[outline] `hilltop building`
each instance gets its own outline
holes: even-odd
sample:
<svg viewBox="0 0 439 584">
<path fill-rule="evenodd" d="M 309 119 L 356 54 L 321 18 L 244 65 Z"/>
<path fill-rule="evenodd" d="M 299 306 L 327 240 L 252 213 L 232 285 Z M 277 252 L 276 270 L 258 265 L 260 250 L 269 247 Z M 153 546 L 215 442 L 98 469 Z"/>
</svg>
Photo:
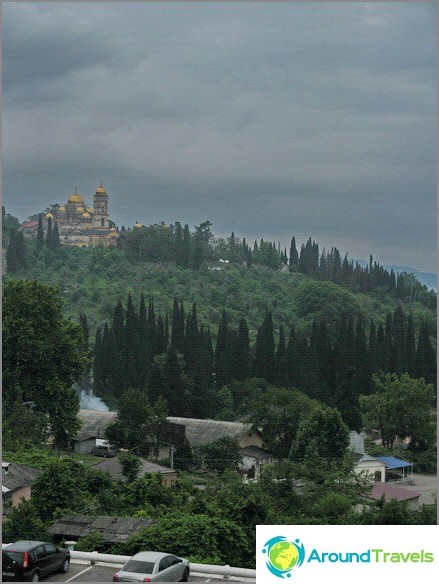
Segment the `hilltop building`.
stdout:
<svg viewBox="0 0 439 584">
<path fill-rule="evenodd" d="M 109 218 L 108 208 L 109 198 L 106 190 L 101 181 L 93 197 L 93 207 L 87 206 L 83 197 L 76 191 L 68 197 L 66 204 L 54 204 L 43 218 L 43 229 L 47 230 L 48 218 L 52 219 L 52 226 L 56 222 L 59 230 L 61 243 L 81 247 L 91 247 L 102 243 L 105 247 L 116 244 L 120 236 L 119 232 Z M 25 237 L 35 237 L 38 222 L 30 221 L 20 225 Z"/>
</svg>

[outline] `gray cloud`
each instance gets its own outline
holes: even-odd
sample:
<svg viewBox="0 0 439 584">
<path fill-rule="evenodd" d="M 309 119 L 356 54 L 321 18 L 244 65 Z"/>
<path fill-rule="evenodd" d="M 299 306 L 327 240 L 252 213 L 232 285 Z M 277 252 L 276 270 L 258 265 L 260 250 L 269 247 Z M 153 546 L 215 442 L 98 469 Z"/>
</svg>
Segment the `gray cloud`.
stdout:
<svg viewBox="0 0 439 584">
<path fill-rule="evenodd" d="M 431 4 L 327 3 L 223 4 L 211 3 L 9 4 L 4 6 L 4 199 L 9 210 L 24 217 L 57 200 L 64 200 L 76 185 L 83 193 L 92 192 L 101 177 L 112 195 L 112 211 L 118 224 L 177 219 L 194 225 L 209 217 L 218 232 L 239 231 L 248 237 L 272 237 L 286 241 L 295 233 L 347 247 L 351 254 L 366 258 L 373 247 L 377 258 L 392 263 L 412 261 L 420 269 L 435 269 L 436 72 L 435 6 Z"/>
</svg>

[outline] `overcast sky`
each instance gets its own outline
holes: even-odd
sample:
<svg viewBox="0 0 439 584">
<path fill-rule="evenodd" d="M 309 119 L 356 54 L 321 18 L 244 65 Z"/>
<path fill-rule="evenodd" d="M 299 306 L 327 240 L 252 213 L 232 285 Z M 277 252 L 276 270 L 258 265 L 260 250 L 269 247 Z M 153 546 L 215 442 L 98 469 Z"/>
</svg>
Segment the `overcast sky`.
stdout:
<svg viewBox="0 0 439 584">
<path fill-rule="evenodd" d="M 436 5 L 432 3 L 59 3 L 3 3 L 3 200 L 7 210 L 23 220 L 52 203 L 65 202 L 76 186 L 89 205 L 101 178 L 110 196 L 110 215 L 118 225 L 178 221 L 194 226 L 209 218 L 214 233 L 227 236 L 232 231 L 252 242 L 256 238 L 273 239 L 287 245 L 294 234 L 299 244 L 310 235 L 323 246 L 335 245 L 352 257 L 367 259 L 370 253 L 383 264 L 411 265 L 421 270 L 436 271 Z"/>
</svg>

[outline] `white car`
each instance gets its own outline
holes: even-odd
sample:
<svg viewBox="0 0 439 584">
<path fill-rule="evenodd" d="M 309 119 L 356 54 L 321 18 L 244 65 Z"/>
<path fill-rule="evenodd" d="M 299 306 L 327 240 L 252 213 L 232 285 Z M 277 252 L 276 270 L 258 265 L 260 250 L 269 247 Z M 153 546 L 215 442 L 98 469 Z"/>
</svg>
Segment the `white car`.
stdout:
<svg viewBox="0 0 439 584">
<path fill-rule="evenodd" d="M 148 551 L 136 553 L 113 577 L 113 582 L 167 582 L 188 581 L 189 573 L 189 561 L 170 554 L 160 552 Z"/>
</svg>

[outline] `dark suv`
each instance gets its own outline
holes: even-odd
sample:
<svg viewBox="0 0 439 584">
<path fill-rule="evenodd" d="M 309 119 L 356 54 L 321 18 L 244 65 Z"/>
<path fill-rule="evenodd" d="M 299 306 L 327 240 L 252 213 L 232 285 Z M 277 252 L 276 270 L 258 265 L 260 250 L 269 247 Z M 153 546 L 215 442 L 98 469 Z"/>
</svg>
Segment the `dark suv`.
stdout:
<svg viewBox="0 0 439 584">
<path fill-rule="evenodd" d="M 2 581 L 32 581 L 37 582 L 43 577 L 57 571 L 65 573 L 69 570 L 70 562 L 70 551 L 51 543 L 36 541 L 22 541 L 18 541 L 7 546 L 2 551 Z"/>
</svg>

